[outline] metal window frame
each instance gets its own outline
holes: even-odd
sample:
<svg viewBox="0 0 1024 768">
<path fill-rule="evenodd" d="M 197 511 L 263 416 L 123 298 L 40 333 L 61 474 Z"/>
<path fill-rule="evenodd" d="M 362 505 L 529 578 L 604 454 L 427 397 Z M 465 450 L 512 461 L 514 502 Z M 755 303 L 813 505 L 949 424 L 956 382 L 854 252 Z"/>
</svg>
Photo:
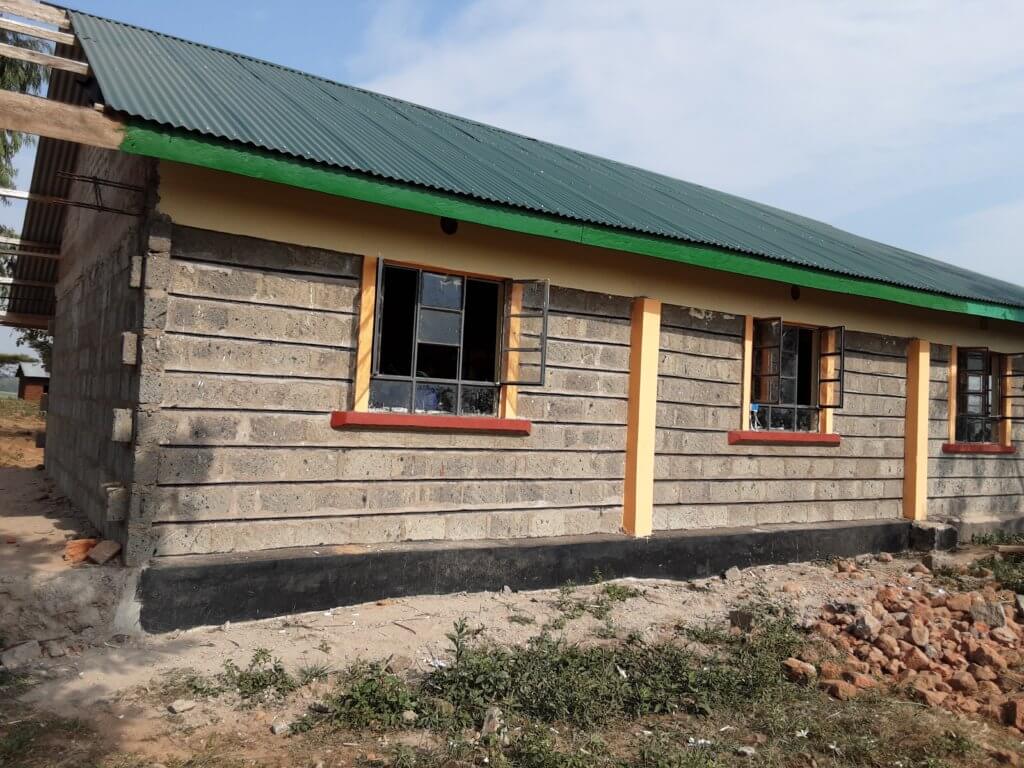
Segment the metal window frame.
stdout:
<svg viewBox="0 0 1024 768">
<path fill-rule="evenodd" d="M 821 409 L 838 410 L 844 408 L 845 396 L 845 326 L 839 326 L 825 327 L 818 329 L 818 358 L 817 407 Z M 838 384 L 838 404 L 822 403 L 820 396 L 822 384 Z M 821 377 L 821 360 L 838 357 L 838 364 L 835 377 Z M 821 350 L 826 333 L 836 333 L 836 351 L 826 352 Z"/>
<path fill-rule="evenodd" d="M 962 347 L 957 349 L 956 418 L 954 433 L 957 442 L 986 443 L 995 441 L 995 424 L 1000 421 L 997 393 L 992 390 L 998 378 L 992 369 L 999 356 L 986 347 Z M 974 373 L 963 363 L 968 356 L 982 354 L 985 364 L 982 368 L 982 387 L 980 392 L 969 391 L 966 387 L 967 378 Z M 988 434 L 984 440 L 971 440 L 967 434 L 967 424 L 978 422 L 986 422 Z M 981 394 L 985 413 L 977 414 L 968 412 L 967 397 Z"/>
<path fill-rule="evenodd" d="M 510 353 L 538 353 L 540 357 L 539 374 L 535 380 L 513 379 L 499 378 L 498 384 L 504 386 L 544 387 L 546 382 L 547 353 L 549 324 L 550 296 L 550 281 L 545 279 L 514 279 L 505 282 L 508 286 L 501 325 L 501 343 L 499 349 L 499 361 L 502 370 L 508 370 L 507 361 Z M 537 347 L 529 347 L 521 346 L 511 347 L 507 345 L 508 331 L 512 319 L 537 319 L 541 319 L 541 330 Z M 523 293 L 525 297 L 527 286 L 540 286 L 542 298 L 540 312 L 512 312 L 511 304 L 512 286 L 520 285 L 524 287 Z"/>
<path fill-rule="evenodd" d="M 384 259 L 378 259 L 377 270 L 377 283 L 371 375 L 371 387 L 374 380 L 405 382 L 410 385 L 407 413 L 428 413 L 415 409 L 417 384 L 455 385 L 456 391 L 454 415 L 464 415 L 462 399 L 463 386 L 494 389 L 494 411 L 491 415 L 497 415 L 500 398 L 500 382 L 497 369 L 500 361 L 496 356 L 495 363 L 494 381 L 476 381 L 463 379 L 462 373 L 467 285 L 470 280 L 499 285 L 499 294 L 495 309 L 496 313 L 502 300 L 501 290 L 504 281 L 468 275 L 441 271 L 398 263 L 386 263 Z M 384 274 L 387 267 L 416 273 L 416 286 L 414 304 L 410 375 L 380 374 L 380 351 L 385 287 Z M 421 376 L 418 373 L 418 355 L 420 342 L 457 348 L 456 379 Z M 456 345 L 436 342 L 422 342 L 419 335 L 420 327 L 420 313 L 424 309 L 459 315 L 459 338 Z M 424 305 L 422 298 L 423 274 L 460 278 L 463 282 L 459 309 Z M 497 333 L 503 333 L 500 326 Z"/>
<path fill-rule="evenodd" d="M 1024 417 L 1016 417 L 1012 415 L 1012 401 L 1024 401 L 1024 352 L 1019 353 L 999 353 L 1000 363 L 1000 402 L 998 418 L 1003 421 L 1018 422 L 1024 422 Z M 1011 403 L 1011 413 L 1002 413 L 1002 403 L 1008 399 Z M 1018 393 L 1014 395 L 1014 389 L 1011 383 L 1015 379 L 1021 381 Z M 1022 366 L 1019 372 L 1013 372 L 1016 370 L 1013 363 L 1014 359 L 1021 359 Z M 1010 372 L 1004 372 L 1003 368 L 1008 368 Z"/>
<path fill-rule="evenodd" d="M 781 405 L 782 387 L 782 342 L 785 325 L 783 320 L 780 316 L 768 318 L 754 318 L 754 326 L 752 344 L 752 352 L 753 358 L 751 368 L 751 404 L 770 406 L 775 405 Z M 759 324 L 774 324 L 778 324 L 777 344 L 773 345 L 759 345 L 757 341 Z M 776 400 L 756 399 L 755 394 L 759 389 L 756 385 L 757 381 L 774 376 L 776 384 Z M 758 364 L 759 353 L 767 350 L 776 350 L 776 371 L 761 372 Z"/>
</svg>

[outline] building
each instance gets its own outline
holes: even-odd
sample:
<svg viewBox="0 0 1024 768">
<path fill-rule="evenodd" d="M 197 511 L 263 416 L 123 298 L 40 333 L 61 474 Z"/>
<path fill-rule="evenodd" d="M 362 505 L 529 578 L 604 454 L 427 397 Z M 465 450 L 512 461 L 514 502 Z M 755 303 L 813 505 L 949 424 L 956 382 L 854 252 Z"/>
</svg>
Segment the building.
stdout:
<svg viewBox="0 0 1024 768">
<path fill-rule="evenodd" d="M 35 363 L 23 363 L 18 366 L 15 376 L 18 380 L 18 398 L 37 403 L 48 393 L 49 383 L 49 375 L 41 364 Z"/>
<path fill-rule="evenodd" d="M 59 487 L 144 570 L 142 593 L 161 606 L 143 614 L 154 627 L 267 613 L 350 596 L 556 582 L 596 567 L 611 575 L 699 575 L 729 564 L 905 547 L 913 523 L 953 525 L 962 533 L 1019 525 L 1024 511 L 1024 427 L 1024 288 L 878 243 L 781 210 L 256 60 L 74 11 L 32 4 L 23 15 L 61 26 L 48 99 L 1 93 L 4 127 L 41 135 L 28 215 L 4 322 L 52 328 L 55 340 L 46 465 Z"/>
</svg>

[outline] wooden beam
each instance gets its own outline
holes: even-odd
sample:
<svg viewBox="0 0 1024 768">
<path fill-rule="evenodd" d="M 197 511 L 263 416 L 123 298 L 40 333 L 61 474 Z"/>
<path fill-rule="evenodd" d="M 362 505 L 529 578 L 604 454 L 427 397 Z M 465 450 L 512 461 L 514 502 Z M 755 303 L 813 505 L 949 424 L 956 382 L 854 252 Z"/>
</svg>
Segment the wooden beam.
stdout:
<svg viewBox="0 0 1024 768">
<path fill-rule="evenodd" d="M 353 389 L 354 395 L 353 410 L 365 412 L 369 409 L 375 315 L 377 290 L 377 270 L 378 258 L 366 255 L 363 259 L 359 301 L 359 320 L 357 344 L 357 355 Z"/>
<path fill-rule="evenodd" d="M 509 307 L 509 325 L 507 332 L 506 344 L 510 351 L 507 354 L 503 376 L 505 380 L 513 381 L 519 379 L 520 353 L 512 350 L 521 345 L 521 318 L 516 316 L 522 312 L 524 285 L 517 283 L 513 283 L 510 288 Z M 518 386 L 509 384 L 502 386 L 500 408 L 500 415 L 505 418 L 515 418 L 517 413 L 518 395 Z"/>
<path fill-rule="evenodd" d="M 5 29 L 20 34 L 47 40 L 66 45 L 74 45 L 75 41 L 75 35 L 29 24 L 25 24 L 5 17 L 0 17 L 0 29 Z"/>
<path fill-rule="evenodd" d="M 28 2 L 24 0 L 0 0 L 0 12 L 11 14 L 23 18 L 52 24 L 66 28 L 70 26 L 69 18 L 65 12 L 54 7 L 35 2 Z"/>
<path fill-rule="evenodd" d="M 6 257 L 4 258 L 23 256 L 46 259 L 59 260 L 61 257 L 59 253 L 46 253 L 37 251 L 25 250 L 17 250 L 7 249 L 0 247 L 0 257 Z"/>
<path fill-rule="evenodd" d="M 51 288 L 56 287 L 54 283 L 50 282 L 23 280 L 16 278 L 0 277 L 0 285 L 9 285 L 35 287 L 44 287 Z"/>
<path fill-rule="evenodd" d="M 0 236 L 0 244 L 4 244 L 9 245 L 35 249 L 47 249 L 56 251 L 60 251 L 60 244 L 47 243 L 36 241 L 23 240 L 19 237 Z"/>
<path fill-rule="evenodd" d="M 835 410 L 831 408 L 819 408 L 819 432 L 831 435 L 834 431 L 834 424 Z M 819 382 L 819 403 L 823 398 L 827 402 L 835 402 L 837 383 L 827 383 L 823 385 Z M 838 371 L 838 364 L 835 357 L 825 357 L 825 370 L 821 372 L 819 362 L 819 378 L 835 378 Z M 836 334 L 822 329 L 818 334 L 825 334 L 823 352 L 832 353 L 837 351 L 836 346 L 837 341 Z"/>
<path fill-rule="evenodd" d="M 928 483 L 928 443 L 930 364 L 930 342 L 919 339 L 912 339 L 909 344 L 906 389 L 905 442 L 904 457 L 903 517 L 921 522 L 927 518 Z"/>
<path fill-rule="evenodd" d="M 753 354 L 754 317 L 746 314 L 744 321 L 742 377 L 741 412 L 741 431 L 750 431 Z"/>
<path fill-rule="evenodd" d="M 46 315 L 36 315 L 9 313 L 0 313 L 0 325 L 12 327 L 29 328 L 44 330 L 48 329 L 51 317 Z"/>
<path fill-rule="evenodd" d="M 653 505 L 658 369 L 660 344 L 661 302 L 655 299 L 639 297 L 634 299 L 631 323 L 630 363 L 623 512 L 623 530 L 635 536 L 649 536 L 653 530 Z"/>
<path fill-rule="evenodd" d="M 90 108 L 61 103 L 40 97 L 8 91 L 0 89 L 0 128 L 60 140 L 109 149 L 119 149 L 124 137 L 124 125 L 122 121 L 97 112 Z"/>
<path fill-rule="evenodd" d="M 87 63 L 73 60 L 16 46 L 0 43 L 0 57 L 3 57 L 20 60 L 54 69 L 58 69 L 81 75 L 88 76 L 90 71 Z"/>
</svg>

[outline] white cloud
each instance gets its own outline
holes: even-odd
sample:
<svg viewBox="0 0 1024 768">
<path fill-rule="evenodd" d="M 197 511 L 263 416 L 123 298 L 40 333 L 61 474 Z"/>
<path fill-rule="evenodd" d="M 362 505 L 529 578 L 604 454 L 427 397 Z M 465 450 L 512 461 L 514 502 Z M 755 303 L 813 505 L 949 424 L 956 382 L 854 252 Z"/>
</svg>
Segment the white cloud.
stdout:
<svg viewBox="0 0 1024 768">
<path fill-rule="evenodd" d="M 1019 284 L 1024 283 L 1024 198 L 1018 200 L 979 211 L 954 219 L 949 228 L 949 237 L 938 249 L 934 256 L 969 269 L 978 269 L 979 263 L 994 265 L 999 268 L 983 270 L 1001 279 Z"/>
<path fill-rule="evenodd" d="M 1019 32 L 1024 26 L 1024 4 L 1014 0 L 987 2 L 820 2 L 816 0 L 706 2 L 590 0 L 534 0 L 530 3 L 472 0 L 451 14 L 436 14 L 436 4 L 394 0 L 380 3 L 361 52 L 350 61 L 364 86 L 434 107 L 834 221 L 880 205 L 966 185 L 994 176 L 1024 178 L 1024 68 Z M 933 241 L 935 232 L 922 233 L 909 225 L 895 244 L 914 248 Z M 969 212 L 976 203 L 967 198 L 957 203 L 959 214 Z"/>
</svg>

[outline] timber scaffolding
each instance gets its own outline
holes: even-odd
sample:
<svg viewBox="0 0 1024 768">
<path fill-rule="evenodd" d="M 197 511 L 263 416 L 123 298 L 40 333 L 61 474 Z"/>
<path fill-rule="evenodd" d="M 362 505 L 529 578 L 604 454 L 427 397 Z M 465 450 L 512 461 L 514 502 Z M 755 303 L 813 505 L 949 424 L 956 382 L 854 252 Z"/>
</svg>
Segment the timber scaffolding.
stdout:
<svg viewBox="0 0 1024 768">
<path fill-rule="evenodd" d="M 26 190 L 0 188 L 0 198 L 25 201 L 26 211 L 21 236 L 0 238 L 0 325 L 47 330 L 55 309 L 55 291 L 63 255 L 61 239 L 66 207 L 71 206 L 122 215 L 137 215 L 133 206 L 111 206 L 104 203 L 104 191 L 113 190 L 143 193 L 142 188 L 132 188 L 95 176 L 85 176 L 74 173 L 80 145 L 117 150 L 123 138 L 123 121 L 113 116 L 97 101 L 99 90 L 67 12 L 59 8 L 27 0 L 0 0 L 0 30 L 54 45 L 49 53 L 0 42 L 0 57 L 43 67 L 47 72 L 46 97 L 0 90 L 0 129 L 29 134 L 39 138 L 30 188 Z"/>
</svg>

